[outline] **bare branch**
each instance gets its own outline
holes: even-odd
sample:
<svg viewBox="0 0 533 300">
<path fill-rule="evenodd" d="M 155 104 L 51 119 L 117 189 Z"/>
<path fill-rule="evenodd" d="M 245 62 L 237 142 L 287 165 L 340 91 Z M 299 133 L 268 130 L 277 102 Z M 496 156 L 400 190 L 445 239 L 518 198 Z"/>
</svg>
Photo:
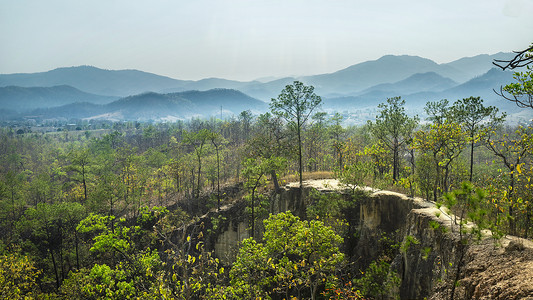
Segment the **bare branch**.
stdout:
<svg viewBox="0 0 533 300">
<path fill-rule="evenodd" d="M 527 95 L 526 100 L 526 101 L 521 100 L 520 98 L 515 95 L 509 94 L 512 96 L 509 96 L 505 95 L 505 92 L 503 86 L 500 86 L 500 90 L 499 92 L 493 89 L 494 92 L 499 96 L 509 101 L 514 102 L 518 107 L 523 108 L 533 108 L 533 99 L 532 95 Z"/>
<path fill-rule="evenodd" d="M 533 55 L 528 55 L 528 52 L 532 52 L 533 50 L 533 46 L 530 47 L 522 51 L 514 51 L 515 55 L 516 54 L 514 58 L 510 60 L 494 60 L 493 64 L 498 67 L 499 67 L 503 70 L 509 69 L 513 69 L 523 67 L 533 63 Z"/>
</svg>

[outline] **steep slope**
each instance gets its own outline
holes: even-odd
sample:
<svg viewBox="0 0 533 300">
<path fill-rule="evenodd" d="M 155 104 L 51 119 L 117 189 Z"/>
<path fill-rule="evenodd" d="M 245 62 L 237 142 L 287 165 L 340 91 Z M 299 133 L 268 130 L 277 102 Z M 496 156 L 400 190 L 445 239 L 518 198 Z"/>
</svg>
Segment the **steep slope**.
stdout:
<svg viewBox="0 0 533 300">
<path fill-rule="evenodd" d="M 104 96 L 86 93 L 67 85 L 61 85 L 63 86 L 43 87 L 24 87 L 14 86 L 0 87 L 0 108 L 17 111 L 19 112 L 33 110 L 39 108 L 46 108 L 55 107 L 78 102 L 88 102 L 96 104 L 105 104 L 117 99 L 117 97 Z"/>
</svg>

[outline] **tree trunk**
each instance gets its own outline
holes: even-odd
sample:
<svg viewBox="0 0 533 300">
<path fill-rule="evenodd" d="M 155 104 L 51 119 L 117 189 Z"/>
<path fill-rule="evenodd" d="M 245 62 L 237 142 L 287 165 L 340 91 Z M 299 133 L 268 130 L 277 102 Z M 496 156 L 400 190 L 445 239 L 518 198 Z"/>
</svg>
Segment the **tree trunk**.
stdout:
<svg viewBox="0 0 533 300">
<path fill-rule="evenodd" d="M 274 184 L 276 194 L 280 194 L 281 193 L 281 189 L 279 185 L 279 184 L 275 170 L 272 170 L 271 173 L 272 180 Z"/>
<path fill-rule="evenodd" d="M 511 235 L 516 235 L 516 229 L 515 222 L 513 216 L 514 212 L 513 209 L 513 205 L 510 200 L 509 203 L 509 217 L 510 215 L 509 222 L 509 227 Z M 510 182 L 508 195 L 508 199 L 511 200 L 513 195 L 514 187 L 514 170 L 515 169 L 511 170 L 510 178 Z"/>
<path fill-rule="evenodd" d="M 470 159 L 470 172 L 469 181 L 472 182 L 473 178 L 473 173 L 474 155 L 474 139 L 473 135 L 471 136 L 472 140 L 471 144 Z"/>
<path fill-rule="evenodd" d="M 297 128 L 298 142 L 298 148 L 299 168 L 299 177 L 300 189 L 300 193 L 302 193 L 303 185 L 303 173 L 302 164 L 303 166 L 302 159 L 302 151 L 301 132 L 301 128 L 300 119 L 298 118 Z"/>
<path fill-rule="evenodd" d="M 202 157 L 198 156 L 198 162 L 197 185 L 196 198 L 198 198 L 200 197 L 200 193 L 201 177 L 201 158 Z"/>
<path fill-rule="evenodd" d="M 444 192 L 447 193 L 448 191 L 449 186 L 448 182 L 449 172 L 449 165 L 448 163 L 445 167 L 444 181 L 443 188 Z"/>
<path fill-rule="evenodd" d="M 87 195 L 87 188 L 85 174 L 85 169 L 83 165 L 82 168 L 82 180 L 84 191 L 84 204 L 87 203 L 88 196 Z"/>
<path fill-rule="evenodd" d="M 526 239 L 528 238 L 528 234 L 530 225 L 531 215 L 531 206 L 528 202 L 528 204 L 526 208 L 526 215 L 525 226 L 524 239 Z"/>
<path fill-rule="evenodd" d="M 218 147 L 216 147 L 217 163 L 217 210 L 220 210 L 220 172 L 220 165 L 219 152 Z"/>
<path fill-rule="evenodd" d="M 393 151 L 393 183 L 396 183 L 398 179 L 399 171 L 399 146 L 397 141 L 395 138 L 394 142 Z"/>
<path fill-rule="evenodd" d="M 50 253 L 53 265 L 55 278 L 56 278 L 56 286 L 58 290 L 60 286 L 60 281 L 58 272 L 57 265 L 53 252 L 50 248 L 49 250 L 49 254 Z"/>
<path fill-rule="evenodd" d="M 434 187 L 433 193 L 434 195 L 434 202 L 437 202 L 437 191 L 440 181 L 440 170 L 438 162 L 436 159 L 436 157 L 434 157 L 435 162 L 436 166 L 436 171 Z"/>
<path fill-rule="evenodd" d="M 76 261 L 76 267 L 78 271 L 80 269 L 79 256 L 79 242 L 77 230 L 75 230 L 75 243 Z"/>
<path fill-rule="evenodd" d="M 255 186 L 253 190 L 252 189 L 251 202 L 251 235 L 252 239 L 254 239 L 255 233 L 255 223 L 254 206 L 255 188 Z"/>
</svg>

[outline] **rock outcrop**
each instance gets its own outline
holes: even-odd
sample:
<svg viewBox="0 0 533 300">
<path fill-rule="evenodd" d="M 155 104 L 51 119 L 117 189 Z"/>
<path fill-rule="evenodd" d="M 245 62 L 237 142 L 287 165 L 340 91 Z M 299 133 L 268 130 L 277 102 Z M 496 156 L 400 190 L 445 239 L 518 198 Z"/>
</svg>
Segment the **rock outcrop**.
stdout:
<svg viewBox="0 0 533 300">
<path fill-rule="evenodd" d="M 345 213 L 353 238 L 345 239 L 344 250 L 357 269 L 363 269 L 378 257 L 381 238 L 385 235 L 396 242 L 409 245 L 393 258 L 390 272 L 396 272 L 401 280 L 399 294 L 402 299 L 450 299 L 449 295 L 456 278 L 457 267 L 461 266 L 454 299 L 516 299 L 533 296 L 533 247 L 530 242 L 511 237 L 502 241 L 502 246 L 498 248 L 489 239 L 466 248 L 459 240 L 456 228 L 452 228 L 452 218 L 435 207 L 433 203 L 417 198 L 411 198 L 398 193 L 367 189 L 365 195 L 358 198 L 354 206 Z M 238 201 L 217 212 L 211 212 L 202 217 L 196 224 L 210 228 L 212 234 L 204 240 L 207 250 L 214 250 L 216 256 L 229 263 L 234 255 L 239 243 L 250 235 L 244 201 Z M 297 184 L 287 185 L 282 189 L 282 193 L 272 197 L 270 210 L 273 214 L 289 210 L 302 218 L 306 218 L 306 208 L 309 204 L 309 193 L 313 188 L 323 193 L 339 193 L 350 199 L 353 191 L 342 186 L 335 180 L 313 180 L 305 182 L 304 190 L 300 192 Z"/>
</svg>

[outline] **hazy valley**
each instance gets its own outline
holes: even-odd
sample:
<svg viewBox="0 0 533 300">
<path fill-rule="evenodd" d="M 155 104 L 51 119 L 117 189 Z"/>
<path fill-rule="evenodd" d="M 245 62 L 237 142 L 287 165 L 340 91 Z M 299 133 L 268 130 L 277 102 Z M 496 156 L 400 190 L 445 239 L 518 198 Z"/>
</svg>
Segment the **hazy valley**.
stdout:
<svg viewBox="0 0 533 300">
<path fill-rule="evenodd" d="M 195 81 L 179 80 L 135 70 L 106 70 L 88 66 L 60 68 L 40 73 L 18 74 L 0 74 L 0 109 L 3 121 L 46 120 L 126 120 L 162 122 L 212 116 L 227 118 L 238 115 L 241 111 L 250 110 L 254 115 L 267 111 L 270 99 L 276 97 L 284 86 L 298 80 L 315 87 L 315 92 L 323 98 L 322 110 L 328 113 L 341 112 L 349 124 L 360 124 L 375 117 L 376 106 L 390 97 L 399 96 L 405 99 L 408 113 L 423 115 L 423 107 L 426 102 L 447 99 L 451 101 L 472 96 L 480 96 L 487 105 L 493 105 L 511 115 L 514 122 L 526 121 L 532 117 L 530 113 L 521 111 L 512 103 L 503 100 L 493 91 L 513 81 L 512 73 L 493 68 L 492 60 L 509 58 L 511 53 L 500 53 L 492 55 L 481 55 L 461 59 L 445 64 L 438 64 L 428 59 L 415 56 L 384 56 L 377 60 L 360 63 L 329 74 L 278 79 L 266 82 L 254 81 L 244 82 L 213 78 Z"/>
</svg>

